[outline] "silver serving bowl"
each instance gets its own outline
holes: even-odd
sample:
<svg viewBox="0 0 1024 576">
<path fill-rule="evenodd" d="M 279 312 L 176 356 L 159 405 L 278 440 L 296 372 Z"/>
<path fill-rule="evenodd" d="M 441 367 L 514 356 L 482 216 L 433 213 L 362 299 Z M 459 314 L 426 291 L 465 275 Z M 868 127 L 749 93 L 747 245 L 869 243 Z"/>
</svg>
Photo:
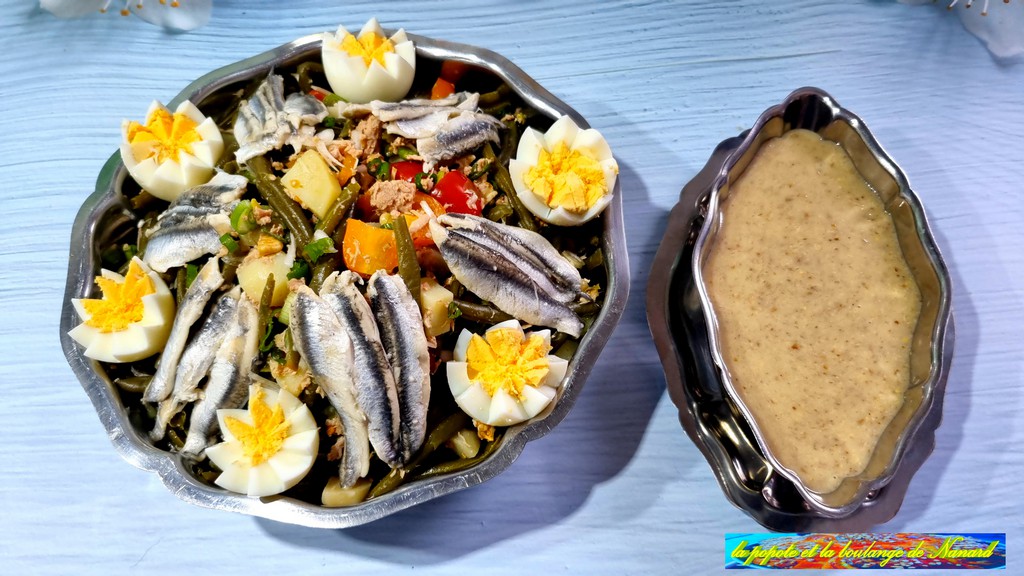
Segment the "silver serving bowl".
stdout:
<svg viewBox="0 0 1024 576">
<path fill-rule="evenodd" d="M 528 441 L 540 438 L 554 428 L 569 412 L 595 362 L 623 313 L 629 291 L 629 272 L 624 233 L 620 187 L 616 183 L 613 200 L 603 216 L 602 244 L 608 281 L 601 312 L 579 344 L 556 402 L 534 420 L 508 428 L 495 451 L 488 458 L 463 471 L 414 481 L 380 497 L 347 508 L 326 508 L 287 497 L 254 498 L 232 493 L 201 481 L 192 474 L 190 464 L 178 455 L 152 446 L 144 431 L 134 429 L 114 383 L 97 362 L 85 357 L 82 349 L 67 334 L 79 321 L 70 299 L 91 295 L 93 279 L 101 269 L 99 247 L 111 244 L 135 230 L 135 221 L 120 190 L 128 175 L 118 153 L 113 154 L 101 170 L 94 193 L 85 200 L 72 227 L 69 269 L 60 324 L 60 339 L 67 361 L 91 400 L 115 448 L 125 460 L 142 469 L 155 472 L 170 491 L 184 501 L 211 508 L 233 511 L 280 521 L 314 527 L 343 528 L 366 523 L 431 499 L 476 485 L 502 472 L 519 456 Z M 528 104 L 550 119 L 569 114 L 582 128 L 590 127 L 584 119 L 508 60 L 489 50 L 408 34 L 416 46 L 418 59 L 459 61 L 489 70 L 510 86 Z M 223 88 L 265 75 L 273 69 L 319 58 L 321 35 L 311 35 L 209 73 L 189 85 L 168 104 L 171 109 L 185 99 L 199 104 Z"/>
<path fill-rule="evenodd" d="M 942 397 L 952 353 L 953 332 L 949 276 L 931 234 L 922 207 L 902 172 L 874 140 L 862 121 L 820 90 L 804 87 L 762 114 L 752 129 L 719 145 L 704 169 L 683 189 L 679 204 L 673 209 L 666 234 L 655 260 L 648 288 L 648 319 L 665 368 L 670 395 L 679 408 L 682 425 L 708 459 L 729 499 L 767 527 L 786 531 L 862 529 L 891 518 L 898 509 L 912 475 L 932 449 L 941 414 Z M 842 145 L 861 174 L 882 198 L 896 225 L 898 239 L 922 292 L 922 311 L 912 347 L 912 382 L 903 406 L 884 433 L 864 474 L 846 480 L 833 494 L 818 494 L 808 489 L 768 451 L 748 409 L 736 393 L 720 355 L 714 312 L 699 274 L 720 219 L 718 199 L 745 168 L 763 141 L 795 128 L 806 128 Z"/>
</svg>

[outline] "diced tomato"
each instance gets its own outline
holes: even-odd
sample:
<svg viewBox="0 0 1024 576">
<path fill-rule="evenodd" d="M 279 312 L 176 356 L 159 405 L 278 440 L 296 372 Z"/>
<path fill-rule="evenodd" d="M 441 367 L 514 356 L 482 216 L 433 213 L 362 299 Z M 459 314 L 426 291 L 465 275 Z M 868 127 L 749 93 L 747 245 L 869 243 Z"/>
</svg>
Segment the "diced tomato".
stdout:
<svg viewBox="0 0 1024 576">
<path fill-rule="evenodd" d="M 455 90 L 454 83 L 448 81 L 442 78 L 438 78 L 432 88 L 431 93 L 431 99 L 436 100 L 445 98 L 454 94 Z"/>
<path fill-rule="evenodd" d="M 423 171 L 423 166 L 422 162 L 416 161 L 400 161 L 391 164 L 392 174 L 392 179 L 397 180 L 403 180 L 409 182 L 415 182 L 415 176 Z"/>
<path fill-rule="evenodd" d="M 415 192 L 413 199 L 413 211 L 418 213 L 422 212 L 421 203 L 425 202 L 432 212 L 436 215 L 444 214 L 446 211 L 445 207 L 433 196 L 419 192 Z"/>
<path fill-rule="evenodd" d="M 461 213 L 479 216 L 482 212 L 482 203 L 475 185 L 462 173 L 458 171 L 450 171 L 435 185 L 431 193 L 445 208 L 447 212 Z"/>
<path fill-rule="evenodd" d="M 469 70 L 470 66 L 462 62 L 447 60 L 442 63 L 440 73 L 440 77 L 453 84 L 459 81 L 464 74 Z"/>
<path fill-rule="evenodd" d="M 416 192 L 413 199 L 413 213 L 404 215 L 410 228 L 411 236 L 415 247 L 420 248 L 434 245 L 435 244 L 430 233 L 430 229 L 428 225 L 423 225 L 413 231 L 413 224 L 425 214 L 421 204 L 425 203 L 430 210 L 435 216 L 440 215 L 445 213 L 445 209 L 439 201 L 432 196 L 418 192 Z"/>
<path fill-rule="evenodd" d="M 322 102 L 327 95 L 325 92 L 315 89 L 310 90 L 310 94 L 317 99 Z"/>
<path fill-rule="evenodd" d="M 359 196 L 356 202 L 355 209 L 355 214 L 358 219 L 365 221 L 376 221 L 379 219 L 379 215 L 373 207 L 370 201 L 369 194 L 364 193 Z"/>
</svg>

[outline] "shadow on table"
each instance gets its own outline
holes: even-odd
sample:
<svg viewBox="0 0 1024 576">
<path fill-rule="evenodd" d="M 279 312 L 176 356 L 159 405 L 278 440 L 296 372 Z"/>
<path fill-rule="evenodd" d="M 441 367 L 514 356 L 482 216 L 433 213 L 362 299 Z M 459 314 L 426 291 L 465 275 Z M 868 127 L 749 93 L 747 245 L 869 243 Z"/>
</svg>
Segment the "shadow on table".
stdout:
<svg viewBox="0 0 1024 576">
<path fill-rule="evenodd" d="M 957 265 L 953 260 L 949 244 L 939 228 L 935 227 L 933 231 L 949 270 L 954 290 L 953 307 L 955 332 L 954 355 L 947 381 L 941 423 L 935 434 L 935 451 L 917 471 L 908 489 L 903 506 L 894 518 L 885 527 L 896 532 L 905 528 L 923 515 L 928 508 L 938 492 L 938 485 L 963 441 L 963 428 L 971 409 L 971 387 L 973 379 L 974 365 L 979 346 L 980 330 L 978 313 L 967 291 Z M 975 486 L 980 498 L 986 487 Z"/>
<path fill-rule="evenodd" d="M 633 231 L 643 235 L 644 250 L 634 250 L 630 238 L 631 294 L 621 321 L 571 412 L 550 435 L 529 444 L 512 467 L 482 485 L 424 503 L 366 525 L 343 530 L 318 530 L 256 519 L 259 526 L 268 534 L 299 547 L 330 550 L 340 550 L 397 564 L 434 564 L 484 549 L 498 542 L 560 522 L 582 507 L 595 487 L 619 474 L 634 457 L 656 406 L 664 391 L 664 376 L 650 340 L 644 307 L 646 278 L 667 214 L 653 206 L 643 182 L 630 166 L 620 163 L 620 182 L 627 216 L 644 213 L 643 221 L 662 223 Z M 657 498 L 657 489 L 646 494 L 634 495 L 625 516 L 639 514 Z M 544 546 L 543 540 L 533 545 Z"/>
</svg>

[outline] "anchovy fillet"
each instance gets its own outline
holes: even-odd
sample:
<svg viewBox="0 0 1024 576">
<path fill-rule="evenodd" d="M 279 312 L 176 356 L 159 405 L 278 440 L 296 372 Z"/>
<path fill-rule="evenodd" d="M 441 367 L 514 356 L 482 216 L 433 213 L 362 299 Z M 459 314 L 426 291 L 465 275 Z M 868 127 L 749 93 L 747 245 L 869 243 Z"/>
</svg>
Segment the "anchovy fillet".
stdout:
<svg viewBox="0 0 1024 576">
<path fill-rule="evenodd" d="M 237 323 L 238 300 L 241 294 L 240 289 L 237 287 L 219 298 L 214 308 L 184 349 L 176 371 L 172 393 L 168 398 L 160 402 L 157 412 L 155 425 L 149 436 L 155 442 L 163 438 L 168 423 L 181 409 L 184 405 L 200 398 L 201 394 L 198 389 L 199 383 L 211 368 L 217 351 L 233 326 Z"/>
<path fill-rule="evenodd" d="M 192 284 L 186 292 L 177 312 L 166 344 L 161 356 L 156 373 L 150 381 L 143 396 L 145 402 L 159 402 L 165 400 L 172 391 L 178 364 L 186 344 L 191 326 L 200 318 L 207 303 L 215 290 L 220 287 L 224 280 L 219 268 L 219 258 L 211 258 L 198 273 Z"/>
<path fill-rule="evenodd" d="M 438 222 L 448 228 L 448 232 L 494 251 L 527 272 L 543 290 L 560 302 L 567 304 L 582 296 L 582 279 L 578 271 L 542 236 L 536 233 L 516 227 L 493 222 L 485 218 L 454 213 L 438 216 Z"/>
<path fill-rule="evenodd" d="M 522 259 L 510 259 L 507 251 L 500 251 L 476 242 L 464 235 L 448 229 L 437 220 L 430 220 L 431 236 L 439 247 L 442 257 L 456 278 L 471 291 L 516 318 L 531 324 L 551 327 L 575 337 L 580 335 L 583 325 L 577 316 L 557 294 L 553 294 L 549 289 L 550 283 L 545 280 L 531 267 L 522 267 Z"/>
<path fill-rule="evenodd" d="M 451 113 L 447 110 L 443 110 L 434 112 L 414 118 L 402 119 L 387 123 L 385 127 L 388 134 L 395 134 L 407 138 L 416 139 L 427 138 L 436 134 L 448 121 Z"/>
<path fill-rule="evenodd" d="M 297 134 L 302 124 L 312 125 L 324 119 L 328 113 L 327 107 L 311 96 L 304 94 L 291 94 L 286 101 L 284 95 L 283 79 L 280 75 L 270 74 L 249 99 L 244 101 L 240 105 L 234 127 L 234 134 L 239 144 L 239 148 L 235 153 L 237 162 L 243 163 L 252 158 L 282 147 L 290 137 Z"/>
<path fill-rule="evenodd" d="M 489 141 L 499 143 L 498 129 L 502 127 L 501 122 L 489 115 L 464 110 L 461 114 L 449 120 L 432 136 L 418 140 L 416 144 L 419 155 L 423 157 L 426 165 L 431 166 L 440 161 L 458 157 Z"/>
<path fill-rule="evenodd" d="M 421 312 L 405 284 L 398 275 L 393 277 L 380 270 L 370 277 L 367 292 L 371 300 L 371 306 L 380 329 L 380 335 L 397 383 L 401 418 L 400 426 L 403 462 L 408 462 L 421 447 L 426 435 L 426 423 L 430 392 L 429 356 Z"/>
<path fill-rule="evenodd" d="M 315 380 L 339 414 L 344 432 L 344 451 L 339 469 L 340 482 L 343 487 L 350 487 L 368 473 L 370 460 L 369 438 L 367 417 L 357 402 L 356 384 L 353 380 L 353 344 L 330 306 L 304 285 L 299 284 L 293 288 L 296 295 L 290 309 L 290 328 L 295 346 L 310 367 L 310 371 Z"/>
<path fill-rule="evenodd" d="M 347 270 L 339 274 L 335 272 L 325 280 L 320 291 L 320 297 L 331 307 L 352 341 L 357 402 L 368 418 L 369 440 L 379 458 L 393 468 L 400 466 L 403 462 L 400 452 L 399 419 L 399 401 L 395 380 L 370 306 L 357 287 L 357 282 L 361 282 L 357 274 Z"/>
<path fill-rule="evenodd" d="M 217 409 L 237 409 L 245 405 L 247 399 L 249 378 L 253 361 L 258 352 L 257 309 L 247 298 L 239 298 L 237 306 L 237 311 L 234 324 L 216 352 L 202 399 L 195 404 L 192 410 L 186 440 L 181 452 L 188 457 L 201 458 L 203 452 L 211 444 L 210 437 L 220 429 L 216 416 Z"/>
<path fill-rule="evenodd" d="M 142 259 L 154 270 L 162 273 L 173 267 L 181 266 L 204 255 L 217 253 L 221 250 L 220 236 L 230 230 L 230 212 L 244 192 L 248 183 L 245 177 L 219 172 L 208 183 L 194 187 L 182 193 L 157 219 L 157 224 L 148 234 L 148 241 Z"/>
</svg>

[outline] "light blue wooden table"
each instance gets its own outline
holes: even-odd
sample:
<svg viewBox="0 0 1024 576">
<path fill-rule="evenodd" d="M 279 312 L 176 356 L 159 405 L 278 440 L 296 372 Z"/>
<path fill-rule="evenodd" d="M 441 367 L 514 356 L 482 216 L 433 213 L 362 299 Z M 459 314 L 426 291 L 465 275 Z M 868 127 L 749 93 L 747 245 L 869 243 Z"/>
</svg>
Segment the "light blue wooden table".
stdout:
<svg viewBox="0 0 1024 576">
<path fill-rule="evenodd" d="M 0 1 L 0 204 L 4 218 L 0 238 L 0 572 L 11 574 L 229 573 L 476 574 L 716 574 L 723 566 L 723 532 L 759 531 L 755 523 L 725 500 L 708 466 L 678 425 L 645 320 L 644 295 L 651 259 L 680 188 L 701 167 L 716 143 L 750 125 L 761 111 L 803 84 L 822 87 L 865 119 L 879 140 L 904 168 L 926 206 L 955 283 L 956 352 L 935 452 L 913 480 L 901 512 L 878 530 L 1009 532 L 1012 571 L 1021 569 L 1018 547 L 1023 538 L 1024 396 L 1024 63 L 998 62 L 943 9 L 877 1 L 501 2 L 488 1 L 364 3 L 216 0 L 211 23 L 192 33 L 174 36 L 138 20 L 111 15 L 64 21 L 37 10 L 33 1 Z M 133 468 L 117 456 L 58 347 L 58 324 L 73 217 L 119 140 L 122 117 L 140 118 L 153 98 L 165 101 L 202 73 L 310 33 L 332 29 L 340 22 L 356 28 L 373 14 L 390 27 L 490 48 L 508 57 L 577 110 L 606 135 L 620 163 L 634 289 L 627 312 L 571 414 L 552 434 L 529 446 L 514 467 L 492 481 L 363 527 L 342 531 L 313 530 L 189 506 L 166 491 L 156 477 Z"/>
</svg>

